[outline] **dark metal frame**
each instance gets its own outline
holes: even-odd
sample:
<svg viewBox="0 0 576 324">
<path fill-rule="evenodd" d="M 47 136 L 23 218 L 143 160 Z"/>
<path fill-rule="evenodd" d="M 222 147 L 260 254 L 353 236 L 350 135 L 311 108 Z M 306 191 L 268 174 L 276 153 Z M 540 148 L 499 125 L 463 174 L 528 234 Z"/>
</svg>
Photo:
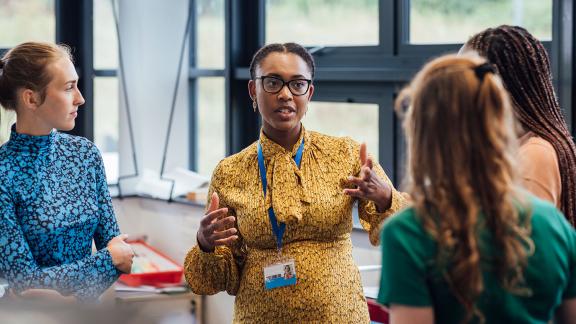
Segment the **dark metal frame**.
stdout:
<svg viewBox="0 0 576 324">
<path fill-rule="evenodd" d="M 401 85 L 408 81 L 429 57 L 457 50 L 460 45 L 412 45 L 407 42 L 407 10 L 408 0 L 379 0 L 380 44 L 376 46 L 344 47 L 328 47 L 317 50 L 314 55 L 318 66 L 315 100 L 340 102 L 347 101 L 376 103 L 380 105 L 380 155 L 382 164 L 396 181 L 400 178 L 403 152 L 399 122 L 394 116 L 392 110 L 394 95 Z M 253 53 L 265 43 L 265 0 L 240 1 L 236 0 L 225 0 L 225 69 L 200 69 L 195 67 L 196 32 L 190 34 L 189 82 L 190 100 L 190 167 L 196 169 L 198 152 L 196 131 L 197 79 L 203 77 L 225 77 L 226 127 L 226 154 L 236 153 L 257 139 L 260 123 L 259 116 L 252 111 L 246 83 L 249 78 L 248 67 Z M 93 70 L 92 0 L 56 0 L 57 41 L 71 45 L 75 52 L 76 64 L 81 77 L 79 86 L 86 99 L 86 103 L 79 115 L 74 133 L 93 139 L 93 76 L 110 77 L 116 76 L 116 70 Z M 574 92 L 574 8 L 572 0 L 553 0 L 553 42 L 545 44 L 550 51 L 559 98 L 569 124 L 572 128 L 576 122 L 576 116 L 573 112 Z"/>
<path fill-rule="evenodd" d="M 93 77 L 94 73 L 93 60 L 93 38 L 92 34 L 93 28 L 92 18 L 93 14 L 93 5 L 92 0 L 56 0 L 55 4 L 56 22 L 56 42 L 68 44 L 72 49 L 75 61 L 74 62 L 80 78 L 78 83 L 78 87 L 84 97 L 86 102 L 79 111 L 75 128 L 68 133 L 83 136 L 93 141 L 94 132 L 93 105 Z"/>
<path fill-rule="evenodd" d="M 379 105 L 380 144 L 379 150 L 381 163 L 394 181 L 399 182 L 402 176 L 404 161 L 404 141 L 401 128 L 401 122 L 395 116 L 392 108 L 396 93 L 429 58 L 448 52 L 456 52 L 462 44 L 417 45 L 409 44 L 408 38 L 409 0 L 379 0 L 380 30 L 380 44 L 375 46 L 315 48 L 314 56 L 318 67 L 314 100 L 333 102 L 358 102 L 375 103 Z M 251 56 L 265 41 L 265 0 L 245 1 L 226 0 L 226 62 L 227 154 L 236 153 L 257 139 L 259 122 L 258 117 L 250 108 L 250 100 L 246 88 L 246 83 L 249 78 L 248 68 Z M 565 111 L 569 123 L 574 123 L 572 111 L 573 41 L 573 24 L 574 10 L 571 0 L 554 0 L 553 42 L 544 42 L 545 47 L 552 53 L 554 75 L 561 81 L 561 86 L 558 90 L 561 104 Z"/>
</svg>

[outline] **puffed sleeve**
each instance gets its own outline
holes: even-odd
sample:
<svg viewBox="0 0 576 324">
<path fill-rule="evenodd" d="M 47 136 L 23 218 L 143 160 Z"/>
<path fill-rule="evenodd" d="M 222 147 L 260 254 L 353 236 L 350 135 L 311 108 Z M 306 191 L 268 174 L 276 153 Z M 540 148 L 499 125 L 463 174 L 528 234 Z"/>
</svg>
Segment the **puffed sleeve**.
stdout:
<svg viewBox="0 0 576 324">
<path fill-rule="evenodd" d="M 232 247 L 224 246 L 219 246 L 215 248 L 214 252 L 205 252 L 201 250 L 198 244 L 193 247 L 186 256 L 184 264 L 186 280 L 194 293 L 202 295 L 210 295 L 215 294 L 221 291 L 226 291 L 231 295 L 236 295 L 240 284 L 240 277 L 246 253 L 242 238 L 239 232 L 239 237 Z M 228 207 L 221 193 L 227 189 L 224 184 L 226 176 L 222 171 L 222 161 L 216 168 L 213 174 L 209 190 L 207 206 L 209 206 L 209 202 L 213 192 L 219 193 L 220 201 L 220 208 Z M 235 212 L 229 209 L 229 213 L 233 214 Z"/>
<path fill-rule="evenodd" d="M 397 191 L 389 178 L 379 163 L 369 154 L 374 162 L 373 169 L 378 176 L 392 188 L 392 200 L 389 209 L 381 212 L 378 212 L 376 205 L 373 201 L 362 199 L 359 200 L 358 211 L 360 222 L 364 229 L 368 232 L 370 241 L 373 245 L 377 246 L 379 243 L 379 232 L 383 221 L 390 216 L 407 206 L 408 202 L 408 194 Z M 357 143 L 352 141 L 353 151 L 351 159 L 354 159 L 355 168 L 355 174 L 358 175 L 361 167 L 359 156 L 360 145 Z"/>
</svg>

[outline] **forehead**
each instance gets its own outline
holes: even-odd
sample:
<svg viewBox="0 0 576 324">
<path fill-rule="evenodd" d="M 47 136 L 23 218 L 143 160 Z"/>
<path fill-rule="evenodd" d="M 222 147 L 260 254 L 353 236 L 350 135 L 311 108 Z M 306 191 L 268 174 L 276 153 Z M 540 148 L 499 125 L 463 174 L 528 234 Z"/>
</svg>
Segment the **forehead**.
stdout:
<svg viewBox="0 0 576 324">
<path fill-rule="evenodd" d="M 258 66 L 261 75 L 265 75 L 276 74 L 286 78 L 299 75 L 309 78 L 311 77 L 311 72 L 304 59 L 297 55 L 292 53 L 288 53 L 272 52 L 263 59 Z"/>
<path fill-rule="evenodd" d="M 51 77 L 51 83 L 65 83 L 69 81 L 76 80 L 78 79 L 78 76 L 74 66 L 70 60 L 65 57 L 63 57 L 51 63 L 47 66 L 47 70 Z"/>
</svg>

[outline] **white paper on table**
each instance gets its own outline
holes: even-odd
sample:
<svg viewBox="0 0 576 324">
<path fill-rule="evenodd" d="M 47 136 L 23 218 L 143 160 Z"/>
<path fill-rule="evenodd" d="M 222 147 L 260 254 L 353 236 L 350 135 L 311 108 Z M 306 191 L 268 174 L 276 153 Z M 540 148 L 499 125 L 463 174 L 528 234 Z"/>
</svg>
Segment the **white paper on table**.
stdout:
<svg viewBox="0 0 576 324">
<path fill-rule="evenodd" d="M 168 173 L 164 174 L 164 179 L 161 179 L 159 173 L 148 169 L 144 169 L 135 189 L 137 193 L 162 199 L 169 199 L 172 185 L 172 180 L 174 180 L 174 189 L 172 193 L 172 198 L 174 198 L 187 193 L 188 192 L 196 190 L 208 184 L 209 178 L 192 171 L 182 168 L 177 168 Z"/>
</svg>

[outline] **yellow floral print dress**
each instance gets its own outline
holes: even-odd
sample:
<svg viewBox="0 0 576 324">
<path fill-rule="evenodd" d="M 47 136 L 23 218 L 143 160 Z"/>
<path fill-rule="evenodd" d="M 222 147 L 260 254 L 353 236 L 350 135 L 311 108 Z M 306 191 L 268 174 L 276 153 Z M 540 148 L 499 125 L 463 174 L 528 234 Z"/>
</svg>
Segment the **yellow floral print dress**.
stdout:
<svg viewBox="0 0 576 324">
<path fill-rule="evenodd" d="M 233 247 L 220 246 L 212 253 L 204 253 L 197 245 L 188 252 L 185 262 L 185 277 L 191 288 L 197 294 L 209 295 L 224 291 L 235 296 L 234 323 L 369 323 L 369 317 L 358 268 L 353 262 L 351 238 L 352 224 L 352 210 L 355 199 L 344 194 L 348 176 L 360 174 L 359 144 L 348 138 L 339 138 L 301 129 L 300 139 L 290 152 L 269 139 L 261 131 L 260 138 L 267 172 L 268 186 L 266 199 L 264 197 L 259 172 L 256 142 L 240 152 L 221 161 L 213 173 L 209 196 L 216 191 L 220 198 L 220 207 L 228 207 L 230 214 L 235 215 L 240 236 Z M 278 255 L 275 237 L 266 211 L 273 206 L 278 222 L 287 223 L 283 239 L 282 257 L 295 259 L 297 285 L 265 290 L 263 268 L 274 262 Z M 391 209 L 379 214 L 373 202 L 360 200 L 358 209 L 362 225 L 368 231 L 371 243 L 377 245 L 380 225 L 384 219 L 404 206 L 406 202 L 400 193 L 393 189 Z M 304 150 L 299 170 L 293 159 L 300 144 L 304 136 Z M 389 184 L 392 184 L 380 166 L 376 164 L 375 172 Z"/>
</svg>

